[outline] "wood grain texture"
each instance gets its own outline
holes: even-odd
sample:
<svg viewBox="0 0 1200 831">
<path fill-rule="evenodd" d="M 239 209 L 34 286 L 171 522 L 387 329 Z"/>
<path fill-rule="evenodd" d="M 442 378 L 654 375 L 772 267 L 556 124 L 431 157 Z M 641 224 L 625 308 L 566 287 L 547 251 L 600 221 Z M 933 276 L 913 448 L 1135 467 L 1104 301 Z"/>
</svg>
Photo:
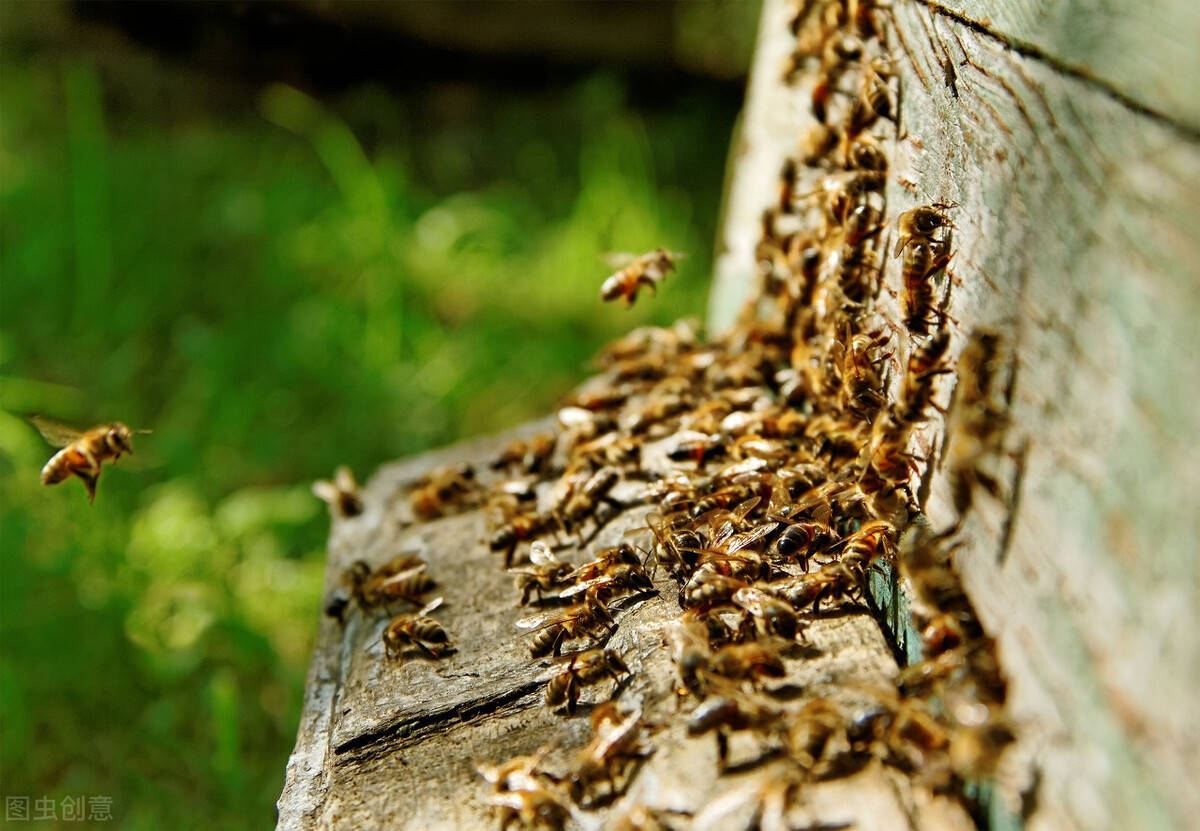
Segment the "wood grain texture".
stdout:
<svg viewBox="0 0 1200 831">
<path fill-rule="evenodd" d="M 437 614 L 457 644 L 457 653 L 438 661 L 408 660 L 401 665 L 384 659 L 379 636 L 387 618 L 351 610 L 344 625 L 323 617 L 297 741 L 278 806 L 280 829 L 469 829 L 494 827 L 476 764 L 501 761 L 551 745 L 545 767 L 562 771 L 589 734 L 587 717 L 567 718 L 543 705 L 544 684 L 554 669 L 547 661 L 530 660 L 524 636 L 513 623 L 536 610 L 516 607 L 518 593 L 487 546 L 484 513 L 475 511 L 414 525 L 405 488 L 432 465 L 468 461 L 482 468 L 512 436 L 503 436 L 444 450 L 383 468 L 363 490 L 364 514 L 334 523 L 330 541 L 327 591 L 353 559 L 363 557 L 375 566 L 404 551 L 421 554 L 447 603 Z M 717 778 L 714 737 L 689 737 L 677 710 L 674 667 L 656 626 L 677 614 L 676 584 L 661 572 L 655 581 L 660 594 L 618 606 L 618 631 L 608 645 L 622 652 L 635 674 L 621 701 L 638 705 L 649 720 L 672 726 L 653 735 L 655 751 L 641 767 L 627 794 L 610 806 L 574 813 L 572 828 L 599 828 L 636 802 L 693 813 L 716 802 L 695 820 L 697 829 L 741 828 L 759 808 L 768 764 Z M 809 622 L 804 643 L 787 661 L 789 674 L 776 682 L 789 708 L 800 708 L 811 696 L 828 695 L 852 707 L 866 688 L 891 683 L 898 669 L 876 620 L 862 607 Z M 794 827 L 820 826 L 888 829 L 910 825 L 949 831 L 971 827 L 967 815 L 956 802 L 909 789 L 907 780 L 875 765 L 850 778 L 812 785 L 787 817 Z M 645 515 L 643 509 L 628 511 L 606 526 L 592 546 L 613 545 Z M 731 740 L 732 763 L 747 762 L 767 749 L 750 734 Z M 581 710 L 608 697 L 609 683 L 585 690 Z M 665 465 L 665 455 L 650 448 L 642 464 Z M 547 427 L 540 421 L 517 432 L 525 435 Z M 585 559 L 570 550 L 559 557 Z"/>
<path fill-rule="evenodd" d="M 1155 0 L 1133 3 L 1128 0 L 1012 0 L 918 0 L 933 11 L 947 11 L 1004 39 L 1017 51 L 1047 59 L 1061 72 L 1092 79 L 1128 100 L 1187 127 L 1195 135 L 1200 133 L 1200 49 L 1200 7 L 1190 0 Z"/>
<path fill-rule="evenodd" d="M 889 202 L 898 209 L 936 201 L 957 202 L 952 314 L 960 334 L 985 324 L 1008 334 L 1017 357 L 1010 460 L 1000 465 L 1008 482 L 1003 505 L 981 494 L 973 546 L 961 555 L 960 568 L 981 616 L 997 637 L 1013 684 L 1010 702 L 1036 738 L 1035 758 L 1044 782 L 1031 828 L 1180 827 L 1198 814 L 1200 797 L 1191 776 L 1200 766 L 1200 712 L 1189 703 L 1200 680 L 1200 640 L 1193 625 L 1200 594 L 1195 547 L 1200 520 L 1196 496 L 1200 418 L 1192 393 L 1200 379 L 1196 317 L 1200 309 L 1200 144 L 1191 135 L 1129 107 L 1099 88 L 920 5 L 907 2 L 894 7 L 906 137 L 897 143 Z M 943 483 L 935 472 L 929 515 L 936 526 L 954 519 Z M 1016 453 L 1027 447 L 1020 479 Z"/>
</svg>

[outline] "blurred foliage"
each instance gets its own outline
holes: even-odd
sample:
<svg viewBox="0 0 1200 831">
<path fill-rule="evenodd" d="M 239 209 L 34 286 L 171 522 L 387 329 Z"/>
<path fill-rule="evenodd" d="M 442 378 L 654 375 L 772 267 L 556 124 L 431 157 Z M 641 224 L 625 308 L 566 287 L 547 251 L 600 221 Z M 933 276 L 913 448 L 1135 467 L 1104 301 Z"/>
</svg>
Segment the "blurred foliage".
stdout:
<svg viewBox="0 0 1200 831">
<path fill-rule="evenodd" d="M 120 828 L 236 828 L 268 825 L 294 738 L 319 604 L 327 520 L 307 484 L 346 462 L 363 478 L 382 462 L 542 414 L 583 375 L 595 348 L 635 324 L 701 314 L 733 104 L 699 88 L 645 113 L 633 110 L 623 79 L 602 73 L 562 88 L 536 91 L 433 82 L 403 97 L 369 85 L 322 102 L 286 85 L 249 88 L 153 57 L 112 34 L 78 31 L 58 6 L 7 4 L 0 67 L 0 774 L 4 795 L 109 795 Z M 87 426 L 116 418 L 155 433 L 137 438 L 136 455 L 106 469 L 91 509 L 78 482 L 42 489 L 37 473 L 51 452 L 22 417 L 34 411 Z M 689 252 L 680 272 L 631 311 L 601 306 L 596 297 L 606 250 L 642 251 L 660 245 Z"/>
</svg>

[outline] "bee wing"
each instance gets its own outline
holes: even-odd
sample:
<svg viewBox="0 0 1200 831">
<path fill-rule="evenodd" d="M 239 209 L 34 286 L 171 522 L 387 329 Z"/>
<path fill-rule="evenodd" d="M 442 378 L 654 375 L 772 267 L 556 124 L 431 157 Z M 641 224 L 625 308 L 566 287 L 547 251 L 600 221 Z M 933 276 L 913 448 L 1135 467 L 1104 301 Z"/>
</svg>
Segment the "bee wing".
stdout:
<svg viewBox="0 0 1200 831">
<path fill-rule="evenodd" d="M 439 596 L 431 601 L 421 608 L 417 614 L 418 617 L 426 615 L 442 605 L 444 598 Z"/>
<path fill-rule="evenodd" d="M 405 569 L 390 575 L 376 584 L 376 588 L 381 589 L 384 587 L 401 582 L 417 574 L 424 572 L 428 566 L 424 563 Z M 442 598 L 438 598 L 439 603 Z"/>
<path fill-rule="evenodd" d="M 37 415 L 28 418 L 32 424 L 51 445 L 62 448 L 67 446 L 74 442 L 81 436 L 82 432 L 60 422 Z"/>
<path fill-rule="evenodd" d="M 317 480 L 312 485 L 312 493 L 319 499 L 327 503 L 332 503 L 338 500 L 340 494 L 338 488 L 331 482 L 327 480 Z"/>
<path fill-rule="evenodd" d="M 531 543 L 530 552 L 530 560 L 532 564 L 536 566 L 557 565 L 559 561 L 550 548 L 549 545 L 542 540 L 536 540 Z"/>
<path fill-rule="evenodd" d="M 761 610 L 766 602 L 773 598 L 762 590 L 754 587 L 744 587 L 735 592 L 732 599 L 735 604 L 751 612 L 757 612 Z"/>
<path fill-rule="evenodd" d="M 609 268 L 620 269 L 630 264 L 636 260 L 637 256 L 628 252 L 608 252 L 600 256 L 601 261 Z"/>
<path fill-rule="evenodd" d="M 602 575 L 602 576 L 585 581 L 579 582 L 560 592 L 560 597 L 566 598 L 575 596 L 586 592 L 591 588 L 609 583 L 612 581 L 610 577 Z"/>
<path fill-rule="evenodd" d="M 335 473 L 334 484 L 341 492 L 353 492 L 357 490 L 358 484 L 350 468 L 344 465 L 338 467 Z"/>
<path fill-rule="evenodd" d="M 750 531 L 730 537 L 725 547 L 726 553 L 733 554 L 756 543 L 771 534 L 779 525 L 774 522 L 769 522 L 756 527 Z"/>
<path fill-rule="evenodd" d="M 551 611 L 517 620 L 515 624 L 517 628 L 525 630 L 541 628 L 555 622 L 559 619 L 558 613 Z"/>
</svg>

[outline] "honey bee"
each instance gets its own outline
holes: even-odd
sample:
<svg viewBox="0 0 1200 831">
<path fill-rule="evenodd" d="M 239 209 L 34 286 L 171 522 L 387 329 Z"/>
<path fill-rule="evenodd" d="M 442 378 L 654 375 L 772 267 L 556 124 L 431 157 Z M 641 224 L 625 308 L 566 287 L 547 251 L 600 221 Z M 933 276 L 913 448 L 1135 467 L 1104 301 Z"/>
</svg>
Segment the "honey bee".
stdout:
<svg viewBox="0 0 1200 831">
<path fill-rule="evenodd" d="M 616 625 L 608 608 L 594 593 L 585 594 L 584 600 L 557 613 L 548 613 L 519 620 L 516 624 L 518 628 L 536 630 L 530 641 L 530 653 L 533 658 L 543 657 L 549 654 L 559 655 L 564 641 L 577 638 L 590 637 L 597 640 L 614 631 Z"/>
<path fill-rule="evenodd" d="M 767 518 L 783 525 L 782 530 L 774 541 L 774 549 L 782 560 L 798 564 L 807 569 L 812 553 L 832 540 L 834 531 L 828 524 L 815 519 L 797 518 L 783 514 L 771 514 Z"/>
<path fill-rule="evenodd" d="M 696 709 L 688 726 L 688 734 L 694 736 L 710 732 L 716 732 L 718 756 L 718 771 L 723 774 L 727 768 L 729 739 L 732 732 L 753 731 L 769 736 L 777 732 L 783 717 L 782 710 L 742 695 L 730 697 L 722 695 L 707 699 Z"/>
<path fill-rule="evenodd" d="M 419 605 L 421 595 L 433 589 L 437 585 L 432 577 L 426 573 L 426 564 L 418 557 L 410 555 L 402 555 L 381 567 L 360 582 L 358 589 L 358 597 L 363 607 L 374 607 L 385 606 L 396 600 L 403 600 Z"/>
<path fill-rule="evenodd" d="M 635 258 L 621 269 L 611 275 L 603 282 L 600 292 L 601 299 L 607 302 L 623 297 L 628 307 L 633 305 L 641 287 L 645 286 L 655 293 L 657 283 L 663 280 L 669 272 L 674 271 L 676 260 L 683 258 L 684 254 L 660 248 Z"/>
<path fill-rule="evenodd" d="M 536 769 L 550 748 L 543 748 L 533 755 L 517 757 L 500 766 L 482 764 L 477 766 L 477 771 L 493 788 L 486 801 L 488 805 L 498 810 L 502 831 L 516 821 L 527 829 L 545 829 L 549 831 L 563 831 L 570 816 L 569 808 L 552 787 L 558 783 L 558 779 Z"/>
<path fill-rule="evenodd" d="M 150 433 L 150 430 L 132 430 L 121 422 L 98 426 L 82 432 L 55 421 L 34 415 L 30 420 L 47 441 L 54 446 L 62 448 L 49 459 L 41 471 L 41 483 L 48 486 L 59 483 L 74 475 L 83 482 L 88 494 L 89 503 L 94 503 L 96 487 L 104 461 L 111 460 L 115 463 L 123 453 L 132 454 L 132 436 L 136 433 Z"/>
<path fill-rule="evenodd" d="M 666 621 L 661 625 L 662 636 L 670 650 L 671 657 L 675 664 L 681 686 L 677 691 L 680 696 L 689 693 L 700 696 L 702 692 L 700 676 L 701 671 L 707 666 L 710 654 L 707 624 L 693 612 L 686 612 L 682 615 Z"/>
<path fill-rule="evenodd" d="M 726 451 L 725 445 L 720 436 L 701 433 L 694 431 L 682 431 L 676 435 L 676 440 L 673 447 L 668 451 L 667 456 L 670 460 L 679 462 L 686 461 L 696 462 L 697 468 L 702 467 L 708 458 L 723 455 Z"/>
<path fill-rule="evenodd" d="M 919 241 L 930 241 L 937 230 L 944 227 L 956 228 L 945 212 L 955 207 L 954 203 L 939 203 L 917 207 L 901 214 L 898 220 L 899 235 L 893 256 L 897 258 L 911 245 Z"/>
<path fill-rule="evenodd" d="M 553 454 L 556 442 L 553 434 L 538 434 L 526 439 L 517 439 L 509 443 L 497 458 L 491 463 L 491 467 L 496 470 L 518 468 L 529 474 L 537 474 L 542 472 Z"/>
<path fill-rule="evenodd" d="M 545 593 L 568 584 L 568 576 L 572 569 L 571 565 L 557 559 L 547 544 L 539 540 L 531 543 L 529 566 L 511 568 L 507 571 L 516 577 L 516 587 L 522 591 L 520 605 L 528 604 L 533 594 L 541 601 Z"/>
<path fill-rule="evenodd" d="M 363 506 L 358 485 L 349 467 L 341 466 L 336 469 L 333 481 L 319 480 L 313 483 L 312 492 L 318 498 L 327 503 L 331 514 L 336 517 L 343 518 L 355 517 L 363 512 Z"/>
<path fill-rule="evenodd" d="M 810 607 L 814 612 L 818 612 L 822 600 L 827 598 L 844 597 L 851 599 L 861 599 L 864 592 L 864 585 L 860 572 L 840 562 L 834 562 L 822 567 L 817 571 L 775 581 L 768 585 L 769 589 L 791 604 L 794 609 L 800 611 Z"/>
<path fill-rule="evenodd" d="M 724 646 L 712 655 L 704 668 L 704 673 L 715 675 L 730 681 L 749 680 L 755 684 L 764 677 L 781 678 L 786 674 L 782 659 L 776 650 L 761 643 L 752 642 L 741 644 L 731 644 Z"/>
<path fill-rule="evenodd" d="M 895 540 L 895 529 L 890 522 L 883 520 L 876 520 L 862 525 L 859 529 L 842 540 L 841 562 L 847 566 L 864 571 L 883 559 L 890 563 L 894 562 L 896 557 Z"/>
<path fill-rule="evenodd" d="M 551 677 L 547 684 L 545 695 L 546 705 L 553 707 L 566 702 L 568 714 L 574 715 L 581 688 L 599 683 L 609 677 L 619 686 L 621 682 L 621 674 L 629 678 L 632 674 L 618 652 L 612 649 L 593 649 L 571 655 L 568 665 Z"/>
<path fill-rule="evenodd" d="M 405 647 L 414 646 L 431 659 L 435 659 L 454 650 L 447 633 L 440 623 L 427 615 L 442 604 L 443 599 L 439 597 L 422 607 L 418 612 L 401 614 L 394 618 L 383 631 L 382 637 L 387 657 L 402 661 Z"/>
<path fill-rule="evenodd" d="M 904 321 L 909 330 L 918 335 L 929 335 L 931 327 L 938 325 L 944 311 L 935 305 L 932 282 L 928 278 L 948 265 L 951 258 L 948 245 L 942 241 L 926 240 L 916 240 L 906 245 L 901 267 L 904 290 L 901 298 L 905 317 Z"/>
<path fill-rule="evenodd" d="M 594 513 L 600 502 L 613 502 L 608 495 L 620 480 L 621 476 L 620 470 L 611 465 L 600 469 L 590 476 L 579 489 L 572 494 L 560 510 L 556 511 L 556 518 L 564 529 L 577 525 Z"/>
<path fill-rule="evenodd" d="M 652 512 L 646 516 L 647 525 L 656 539 L 654 554 L 656 563 L 663 565 L 672 576 L 691 573 L 698 558 L 697 552 L 705 547 L 705 540 L 697 530 L 686 526 L 686 517 L 675 515 L 673 521 L 656 512 Z"/>
<path fill-rule="evenodd" d="M 642 563 L 629 545 L 623 544 L 603 551 L 597 559 L 585 564 L 571 574 L 570 579 L 575 580 L 574 585 L 562 592 L 562 597 L 571 597 L 587 592 L 606 603 L 619 594 L 654 591 L 654 586 Z"/>
<path fill-rule="evenodd" d="M 435 469 L 418 482 L 410 497 L 410 504 L 416 516 L 424 520 L 430 520 L 443 516 L 469 504 L 468 497 L 476 491 L 474 468 L 467 463 Z"/>
<path fill-rule="evenodd" d="M 835 703 L 824 698 L 817 698 L 809 701 L 795 714 L 788 728 L 786 744 L 790 758 L 805 771 L 812 772 L 825 757 L 827 748 L 835 737 L 845 729 L 846 717 Z"/>
<path fill-rule="evenodd" d="M 680 591 L 679 601 L 682 608 L 700 611 L 706 611 L 716 606 L 730 603 L 737 590 L 749 586 L 746 581 L 735 577 L 724 575 L 712 570 L 698 570 Z"/>
<path fill-rule="evenodd" d="M 351 603 L 359 597 L 361 586 L 370 573 L 370 567 L 365 561 L 357 560 L 339 576 L 338 581 L 326 602 L 323 610 L 326 615 L 336 619 L 340 622 L 344 621 L 346 611 Z"/>
<path fill-rule="evenodd" d="M 511 568 L 513 555 L 520 542 L 530 539 L 550 529 L 553 521 L 552 515 L 532 512 L 517 515 L 496 530 L 489 541 L 489 546 L 492 551 L 504 551 L 504 567 Z"/>
<path fill-rule="evenodd" d="M 639 710 L 622 717 L 613 703 L 609 702 L 596 708 L 592 715 L 592 739 L 575 757 L 567 777 L 568 789 L 573 799 L 582 806 L 597 803 L 597 790 L 602 783 L 607 784 L 606 795 L 609 799 L 616 797 L 627 786 L 629 778 L 626 771 L 651 753 L 652 749 L 643 739 L 643 731 L 646 725 Z"/>
<path fill-rule="evenodd" d="M 776 636 L 791 641 L 795 639 L 798 633 L 803 635 L 796 612 L 790 605 L 779 598 L 757 587 L 746 587 L 737 590 L 732 597 L 733 603 L 748 612 L 753 617 L 763 634 Z"/>
<path fill-rule="evenodd" d="M 892 118 L 892 107 L 890 95 L 886 78 L 891 72 L 885 69 L 880 61 L 873 61 L 864 68 L 860 82 L 860 100 L 874 112 L 877 117 L 884 118 Z"/>
</svg>

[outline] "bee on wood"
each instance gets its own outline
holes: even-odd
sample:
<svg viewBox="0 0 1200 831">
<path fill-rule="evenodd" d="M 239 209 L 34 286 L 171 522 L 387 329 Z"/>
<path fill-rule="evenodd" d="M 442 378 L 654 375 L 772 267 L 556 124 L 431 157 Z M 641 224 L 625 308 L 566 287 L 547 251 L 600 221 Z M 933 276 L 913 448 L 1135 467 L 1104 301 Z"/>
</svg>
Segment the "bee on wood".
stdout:
<svg viewBox="0 0 1200 831">
<path fill-rule="evenodd" d="M 581 688 L 599 683 L 609 677 L 620 687 L 622 675 L 629 677 L 633 675 L 617 651 L 605 648 L 588 650 L 571 656 L 568 664 L 548 680 L 545 695 L 546 705 L 553 707 L 566 702 L 567 714 L 574 715 Z"/>
<path fill-rule="evenodd" d="M 526 605 L 530 602 L 532 595 L 536 593 L 538 601 L 542 600 L 545 593 L 570 584 L 568 578 L 573 566 L 557 559 L 547 544 L 539 540 L 532 542 L 530 550 L 530 565 L 508 569 L 508 573 L 515 575 L 516 586 L 523 593 L 519 605 Z"/>
<path fill-rule="evenodd" d="M 819 611 L 821 601 L 827 598 L 844 598 L 861 601 L 865 588 L 860 572 L 840 562 L 835 562 L 822 567 L 817 571 L 775 581 L 766 587 L 788 602 L 799 612 L 810 607 L 814 613 Z"/>
<path fill-rule="evenodd" d="M 413 645 L 428 657 L 435 660 L 454 649 L 447 633 L 440 623 L 427 615 L 442 604 L 443 599 L 439 597 L 422 607 L 418 612 L 401 614 L 394 618 L 383 631 L 382 637 L 386 656 L 402 662 L 405 648 Z"/>
<path fill-rule="evenodd" d="M 477 490 L 474 467 L 465 464 L 437 468 L 418 481 L 410 497 L 410 504 L 415 515 L 422 520 L 432 520 L 460 509 L 471 502 L 467 498 Z"/>
<path fill-rule="evenodd" d="M 362 513 L 363 507 L 358 484 L 350 468 L 346 466 L 341 466 L 336 469 L 333 481 L 319 480 L 313 483 L 312 492 L 318 498 L 327 503 L 331 515 L 340 518 L 350 518 Z"/>
<path fill-rule="evenodd" d="M 833 540 L 834 532 L 828 523 L 808 518 L 797 518 L 787 514 L 771 514 L 766 518 L 781 525 L 782 529 L 774 541 L 774 550 L 782 561 L 795 563 L 806 569 L 813 553 L 822 548 Z"/>
<path fill-rule="evenodd" d="M 35 415 L 30 420 L 47 441 L 52 445 L 61 449 L 48 460 L 41 472 L 41 483 L 47 486 L 59 483 L 74 475 L 82 481 L 87 491 L 90 504 L 94 502 L 96 487 L 104 461 L 110 460 L 115 463 L 123 453 L 133 454 L 131 440 L 134 433 L 150 433 L 150 430 L 132 430 L 121 422 L 98 426 L 82 432 L 61 423 Z"/>
<path fill-rule="evenodd" d="M 670 651 L 671 658 L 675 664 L 681 686 L 676 692 L 680 695 L 685 695 L 689 692 L 699 697 L 702 693 L 700 673 L 707 666 L 710 655 L 708 627 L 704 620 L 692 612 L 686 612 L 678 617 L 665 621 L 661 626 L 662 636 Z"/>
<path fill-rule="evenodd" d="M 635 258 L 606 279 L 601 286 L 600 296 L 603 301 L 610 302 L 622 297 L 628 307 L 633 305 L 642 286 L 647 287 L 652 293 L 656 293 L 656 285 L 664 279 L 668 273 L 674 270 L 676 260 L 683 258 L 684 254 L 660 248 Z"/>
<path fill-rule="evenodd" d="M 776 636 L 792 642 L 798 634 L 804 637 L 796 612 L 789 604 L 772 594 L 759 588 L 751 586 L 737 590 L 732 597 L 733 603 L 750 614 L 764 635 Z"/>
<path fill-rule="evenodd" d="M 599 557 L 575 570 L 569 577 L 575 583 L 561 593 L 565 599 L 587 592 L 605 603 L 622 594 L 654 591 L 654 586 L 641 561 L 627 543 L 603 551 Z"/>
<path fill-rule="evenodd" d="M 939 203 L 917 207 L 901 214 L 898 220 L 899 235 L 893 256 L 898 259 L 909 246 L 919 241 L 929 241 L 933 239 L 933 234 L 943 227 L 952 229 L 956 227 L 945 212 L 957 206 L 953 203 Z"/>
<path fill-rule="evenodd" d="M 835 703 L 823 698 L 817 698 L 809 701 L 796 713 L 788 727 L 786 745 L 789 757 L 805 771 L 813 772 L 825 757 L 827 747 L 846 727 L 846 717 Z"/>
<path fill-rule="evenodd" d="M 656 512 L 652 512 L 646 516 L 647 525 L 656 539 L 654 551 L 655 562 L 664 566 L 671 575 L 677 577 L 683 574 L 690 574 L 694 568 L 698 557 L 697 552 L 705 547 L 705 540 L 698 531 L 687 526 L 687 517 L 675 514 L 671 520 Z"/>
<path fill-rule="evenodd" d="M 739 681 L 748 680 L 756 684 L 764 677 L 779 678 L 785 676 L 785 668 L 781 657 L 776 650 L 758 642 L 731 644 L 722 647 L 713 654 L 704 668 L 704 673 L 718 676 L 729 681 Z"/>
<path fill-rule="evenodd" d="M 679 600 L 681 607 L 702 612 L 717 606 L 730 603 L 737 590 L 749 586 L 745 580 L 721 574 L 715 571 L 706 569 L 697 569 L 693 576 L 680 591 Z"/>
<path fill-rule="evenodd" d="M 481 764 L 475 769 L 492 787 L 492 792 L 487 796 L 486 803 L 498 811 L 502 831 L 515 822 L 528 829 L 544 829 L 548 831 L 563 831 L 570 816 L 569 808 L 554 788 L 559 782 L 557 778 L 536 769 L 550 749 L 543 748 L 533 755 L 517 757 L 500 766 Z"/>
<path fill-rule="evenodd" d="M 709 458 L 724 455 L 726 451 L 725 443 L 720 436 L 704 434 L 694 431 L 682 431 L 677 434 L 675 443 L 667 453 L 669 459 L 676 462 L 693 461 L 700 469 Z"/>
<path fill-rule="evenodd" d="M 643 735 L 646 724 L 639 710 L 622 717 L 612 703 L 608 702 L 596 708 L 592 715 L 592 739 L 576 756 L 567 775 L 568 791 L 578 805 L 594 805 L 599 797 L 597 791 L 602 784 L 606 785 L 606 796 L 610 799 L 620 794 L 629 781 L 628 769 L 653 752 Z"/>
<path fill-rule="evenodd" d="M 865 572 L 881 560 L 894 564 L 896 557 L 895 537 L 896 529 L 890 522 L 883 520 L 877 520 L 867 523 L 843 539 L 840 560 L 846 566 Z"/>
<path fill-rule="evenodd" d="M 424 594 L 436 587 L 436 582 L 426 572 L 427 565 L 418 557 L 411 555 L 402 555 L 381 567 L 364 579 L 358 586 L 358 598 L 364 607 L 386 607 L 397 599 L 417 604 L 421 603 L 420 595 Z"/>
<path fill-rule="evenodd" d="M 555 438 L 552 434 L 544 433 L 535 435 L 527 439 L 517 439 L 509 443 L 497 458 L 490 465 L 495 470 L 510 470 L 515 467 L 528 474 L 540 474 L 548 464 L 556 445 Z"/>
<path fill-rule="evenodd" d="M 718 771 L 723 774 L 727 768 L 729 739 L 732 732 L 753 731 L 765 736 L 770 736 L 777 732 L 783 717 L 783 711 L 767 704 L 741 695 L 729 697 L 723 695 L 706 699 L 694 712 L 688 726 L 688 735 L 697 736 L 709 732 L 716 732 L 718 756 Z"/>
<path fill-rule="evenodd" d="M 606 605 L 592 592 L 587 592 L 583 601 L 556 613 L 552 612 L 519 620 L 516 624 L 518 628 L 535 630 L 530 642 L 531 657 L 538 658 L 550 654 L 559 655 L 564 641 L 579 638 L 588 637 L 598 640 L 614 631 L 616 626 L 612 616 Z"/>
<path fill-rule="evenodd" d="M 608 495 L 620 480 L 621 476 L 620 470 L 615 467 L 609 466 L 600 469 L 590 476 L 579 489 L 572 494 L 560 510 L 556 511 L 556 518 L 565 530 L 577 525 L 594 514 L 600 502 L 614 502 Z"/>
<path fill-rule="evenodd" d="M 952 258 L 946 242 L 929 239 L 912 241 L 903 250 L 903 257 L 901 270 L 904 288 L 901 298 L 905 324 L 910 331 L 918 335 L 928 335 L 933 327 L 938 326 L 945 311 L 934 300 L 934 289 L 930 276 L 946 268 Z"/>
<path fill-rule="evenodd" d="M 531 539 L 552 528 L 553 518 L 550 514 L 532 512 L 519 514 L 495 530 L 489 541 L 491 551 L 504 551 L 504 564 L 507 569 L 512 566 L 513 555 L 520 542 Z"/>
<path fill-rule="evenodd" d="M 328 616 L 336 619 L 340 622 L 344 622 L 346 611 L 351 603 L 359 598 L 362 585 L 370 574 L 370 567 L 365 561 L 357 560 L 349 567 L 343 571 L 326 601 L 323 611 Z"/>
</svg>

